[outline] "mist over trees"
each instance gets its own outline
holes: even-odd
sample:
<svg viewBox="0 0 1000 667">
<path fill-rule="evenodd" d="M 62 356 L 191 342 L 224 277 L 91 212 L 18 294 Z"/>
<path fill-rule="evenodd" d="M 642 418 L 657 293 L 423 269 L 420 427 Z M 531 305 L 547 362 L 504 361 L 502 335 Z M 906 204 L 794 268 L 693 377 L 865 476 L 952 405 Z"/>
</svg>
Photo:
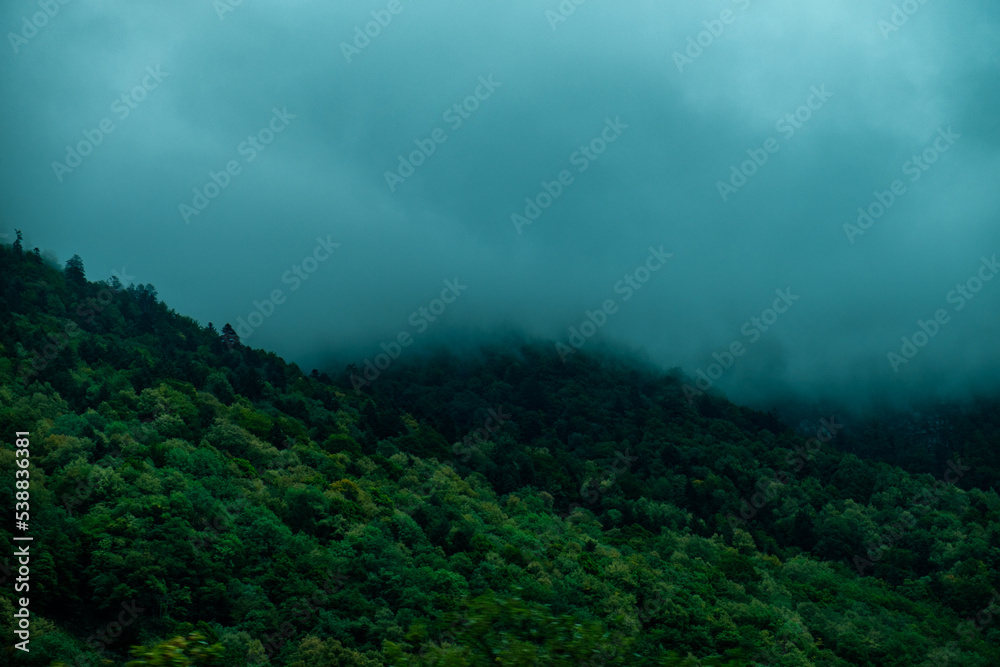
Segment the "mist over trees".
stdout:
<svg viewBox="0 0 1000 667">
<path fill-rule="evenodd" d="M 10 246 L 0 247 L 0 425 L 5 432 L 30 431 L 32 483 L 31 653 L 4 648 L 12 665 L 120 664 L 236 665 L 564 665 L 996 665 L 1000 504 L 996 491 L 998 402 L 988 401 L 931 415 L 888 415 L 880 422 L 845 423 L 835 415 L 814 415 L 791 429 L 775 415 L 740 407 L 710 392 L 689 400 L 682 387 L 692 379 L 603 351 L 581 352 L 562 362 L 549 345 L 526 340 L 459 355 L 444 349 L 395 366 L 358 392 L 350 384 L 357 367 L 308 373 L 274 355 L 242 344 L 230 325 L 203 327 L 160 302 L 154 286 L 87 281 L 78 257 L 59 270 Z M 17 600 L 9 584 L 0 595 L 8 637 Z M 8 559 L 2 572 L 11 584 L 16 565 Z M 2 490 L 13 507 L 13 486 Z"/>
</svg>

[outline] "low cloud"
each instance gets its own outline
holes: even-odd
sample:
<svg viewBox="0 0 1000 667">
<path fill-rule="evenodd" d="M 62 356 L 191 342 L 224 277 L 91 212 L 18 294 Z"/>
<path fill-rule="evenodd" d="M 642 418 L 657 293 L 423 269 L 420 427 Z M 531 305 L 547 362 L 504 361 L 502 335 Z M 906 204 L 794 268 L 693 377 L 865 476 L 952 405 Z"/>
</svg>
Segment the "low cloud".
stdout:
<svg viewBox="0 0 1000 667">
<path fill-rule="evenodd" d="M 468 288 L 412 347 L 441 342 L 464 346 L 483 332 L 513 329 L 564 345 L 598 309 L 608 318 L 586 342 L 642 350 L 654 364 L 709 376 L 713 389 L 761 405 L 791 396 L 872 401 L 997 390 L 1000 281 L 985 280 L 960 310 L 951 300 L 999 251 L 997 86 L 1000 7 L 984 0 L 961 3 L 836 0 L 818 5 L 764 0 L 721 0 L 708 4 L 525 1 L 460 5 L 380 0 L 348 5 L 177 2 L 139 5 L 117 1 L 55 3 L 43 20 L 44 3 L 8 3 L 0 13 L 7 40 L 1 175 L 0 231 L 24 230 L 27 244 L 85 258 L 89 278 L 107 277 L 122 265 L 179 311 L 206 323 L 238 323 L 282 288 L 281 276 L 328 238 L 341 245 L 252 329 L 252 345 L 273 349 L 305 367 L 375 358 L 456 275 Z M 673 256 L 614 314 L 602 309 L 618 284 L 645 262 L 651 246 Z M 776 291 L 791 290 L 800 300 L 769 324 Z M 927 321 L 941 327 L 917 347 Z"/>
</svg>

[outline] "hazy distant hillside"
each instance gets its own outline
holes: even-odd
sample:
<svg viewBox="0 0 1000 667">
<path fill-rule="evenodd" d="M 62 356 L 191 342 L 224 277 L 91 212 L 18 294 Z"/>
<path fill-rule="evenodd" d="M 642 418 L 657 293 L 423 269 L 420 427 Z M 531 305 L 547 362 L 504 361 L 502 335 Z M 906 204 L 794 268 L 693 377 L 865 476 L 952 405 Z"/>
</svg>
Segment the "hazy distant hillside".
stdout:
<svg viewBox="0 0 1000 667">
<path fill-rule="evenodd" d="M 246 347 L 224 322 L 208 328 L 172 311 L 151 286 L 87 281 L 82 260 L 54 269 L 36 255 L 7 245 L 0 248 L 0 410 L 7 507 L 14 508 L 15 431 L 30 432 L 30 592 L 15 594 L 16 562 L 3 560 L 0 611 L 6 637 L 14 637 L 13 614 L 28 594 L 32 616 L 30 654 L 4 646 L 6 664 L 43 665 L 351 665 L 955 665 L 985 667 L 1000 664 L 1000 499 L 995 491 L 997 411 L 988 403 L 929 422 L 844 424 L 837 414 L 803 416 L 813 431 L 804 437 L 770 416 L 705 394 L 689 402 L 682 388 L 688 378 L 653 372 L 611 355 L 579 353 L 562 362 L 550 344 L 524 342 L 460 357 L 446 353 L 401 359 L 371 383 L 354 390 L 357 368 L 309 375 L 271 353 Z M 928 473 L 916 474 L 866 456 L 890 459 Z M 0 537 L 15 545 L 10 521 Z"/>
</svg>

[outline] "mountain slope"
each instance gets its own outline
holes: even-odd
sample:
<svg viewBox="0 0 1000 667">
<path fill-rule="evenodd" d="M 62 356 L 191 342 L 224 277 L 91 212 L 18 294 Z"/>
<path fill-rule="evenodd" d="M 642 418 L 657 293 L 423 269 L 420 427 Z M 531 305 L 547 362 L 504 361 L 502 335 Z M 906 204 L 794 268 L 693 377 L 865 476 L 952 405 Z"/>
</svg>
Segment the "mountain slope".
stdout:
<svg viewBox="0 0 1000 667">
<path fill-rule="evenodd" d="M 836 449 L 843 428 L 831 414 L 810 441 L 771 417 L 706 395 L 689 405 L 676 374 L 662 375 L 610 356 L 574 355 L 563 365 L 550 346 L 529 342 L 485 349 L 471 359 L 445 353 L 400 362 L 360 392 L 352 389 L 352 370 L 306 376 L 296 366 L 171 311 L 151 287 L 87 282 L 81 261 L 58 270 L 37 256 L 6 245 L 0 248 L 0 428 L 31 433 L 31 653 L 16 652 L 17 664 L 157 664 L 167 653 L 194 665 L 552 664 L 992 665 L 1000 663 L 993 612 L 1000 608 L 1000 497 L 974 477 L 960 451 L 949 451 L 936 475 L 917 475 Z M 15 562 L 5 561 L 0 606 L 7 636 L 13 636 Z M 1 455 L 12 482 L 16 455 L 11 445 Z M 13 482 L 1 487 L 11 508 L 15 503 Z M 13 545 L 9 523 L 1 536 Z"/>
</svg>

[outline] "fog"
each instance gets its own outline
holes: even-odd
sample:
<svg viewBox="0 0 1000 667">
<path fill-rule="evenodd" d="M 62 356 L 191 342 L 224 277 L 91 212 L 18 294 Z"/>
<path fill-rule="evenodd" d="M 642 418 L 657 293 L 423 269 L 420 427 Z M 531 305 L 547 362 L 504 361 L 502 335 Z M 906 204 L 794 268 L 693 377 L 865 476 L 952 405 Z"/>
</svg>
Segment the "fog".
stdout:
<svg viewBox="0 0 1000 667">
<path fill-rule="evenodd" d="M 548 341 L 554 358 L 616 346 L 638 352 L 665 369 L 680 366 L 698 385 L 750 403 L 837 398 L 861 404 L 932 396 L 961 397 L 998 388 L 1000 209 L 1000 7 L 993 1 L 836 0 L 820 3 L 756 0 L 696 3 L 590 0 L 437 3 L 403 0 L 340 3 L 203 1 L 66 3 L 17 0 L 0 9 L 6 40 L 2 83 L 0 232 L 65 259 L 81 254 L 90 278 L 154 284 L 169 306 L 204 323 L 236 325 L 245 343 L 274 351 L 306 368 L 412 360 L 430 343 L 466 347 L 511 330 Z"/>
</svg>

